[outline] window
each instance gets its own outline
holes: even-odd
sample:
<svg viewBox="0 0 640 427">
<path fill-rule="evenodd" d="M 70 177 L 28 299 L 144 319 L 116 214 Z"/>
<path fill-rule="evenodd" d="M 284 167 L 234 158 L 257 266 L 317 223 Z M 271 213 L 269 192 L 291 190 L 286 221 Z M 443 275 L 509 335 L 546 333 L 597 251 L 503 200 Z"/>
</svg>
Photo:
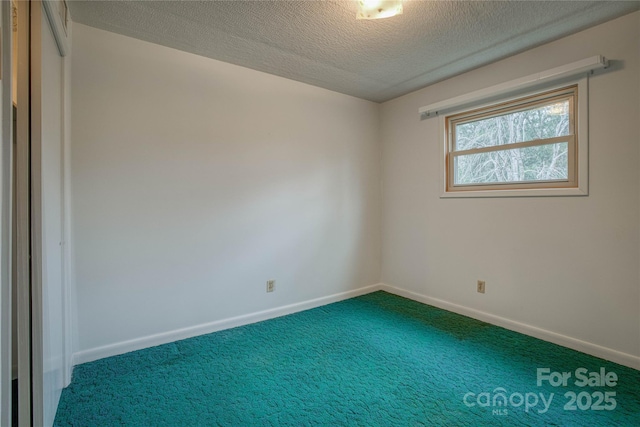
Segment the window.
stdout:
<svg viewBox="0 0 640 427">
<path fill-rule="evenodd" d="M 454 113 L 444 117 L 445 173 L 444 197 L 451 197 L 581 195 L 586 194 L 586 149 L 586 104 L 579 99 L 587 93 L 582 84 L 578 83 L 528 95 L 489 106 Z"/>
</svg>

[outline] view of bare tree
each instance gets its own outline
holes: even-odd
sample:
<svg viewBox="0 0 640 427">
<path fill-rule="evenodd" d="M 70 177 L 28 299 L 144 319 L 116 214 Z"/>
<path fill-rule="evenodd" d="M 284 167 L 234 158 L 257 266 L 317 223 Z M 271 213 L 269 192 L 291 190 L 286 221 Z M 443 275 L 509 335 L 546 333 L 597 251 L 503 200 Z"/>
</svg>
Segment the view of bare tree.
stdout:
<svg viewBox="0 0 640 427">
<path fill-rule="evenodd" d="M 455 184 L 461 184 L 540 181 L 567 179 L 568 173 L 568 142 L 543 143 L 535 146 L 510 148 L 512 144 L 569 135 L 569 101 L 563 101 L 554 104 L 458 124 L 455 129 L 456 134 L 455 151 L 471 150 L 485 147 L 504 146 L 504 149 L 492 151 L 463 154 L 455 157 Z"/>
</svg>

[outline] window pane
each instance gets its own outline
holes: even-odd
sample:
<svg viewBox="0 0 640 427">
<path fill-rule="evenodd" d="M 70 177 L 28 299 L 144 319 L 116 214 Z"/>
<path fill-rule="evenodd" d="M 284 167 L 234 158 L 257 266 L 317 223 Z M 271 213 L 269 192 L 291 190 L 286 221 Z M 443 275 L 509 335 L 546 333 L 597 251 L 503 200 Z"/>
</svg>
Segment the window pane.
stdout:
<svg viewBox="0 0 640 427">
<path fill-rule="evenodd" d="M 502 115 L 456 125 L 456 132 L 455 151 L 509 144 L 569 135 L 569 100 L 565 100 L 523 111 L 509 113 Z"/>
<path fill-rule="evenodd" d="M 454 158 L 454 184 L 506 183 L 513 182 L 563 180 L 568 180 L 568 142 L 559 143 L 528 147 L 456 156 Z"/>
</svg>

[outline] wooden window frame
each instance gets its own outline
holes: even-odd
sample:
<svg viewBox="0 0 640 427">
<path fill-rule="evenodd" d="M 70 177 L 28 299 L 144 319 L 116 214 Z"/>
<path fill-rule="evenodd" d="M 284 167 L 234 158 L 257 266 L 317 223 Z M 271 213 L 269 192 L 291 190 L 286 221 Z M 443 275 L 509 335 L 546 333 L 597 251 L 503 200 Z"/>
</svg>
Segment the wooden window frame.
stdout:
<svg viewBox="0 0 640 427">
<path fill-rule="evenodd" d="M 538 88 L 523 94 L 496 102 L 452 112 L 440 118 L 440 124 L 442 169 L 441 178 L 442 198 L 457 197 L 519 197 L 542 196 L 579 196 L 588 195 L 588 123 L 587 98 L 588 94 L 587 77 L 582 77 L 551 87 Z M 454 160 L 458 156 L 494 151 L 505 151 L 513 149 L 552 144 L 566 141 L 568 149 L 568 179 L 562 180 L 530 181 L 498 183 L 454 184 Z M 569 99 L 569 135 L 551 138 L 521 142 L 511 144 L 456 151 L 455 146 L 455 125 L 478 120 L 530 109 L 558 102 Z"/>
</svg>

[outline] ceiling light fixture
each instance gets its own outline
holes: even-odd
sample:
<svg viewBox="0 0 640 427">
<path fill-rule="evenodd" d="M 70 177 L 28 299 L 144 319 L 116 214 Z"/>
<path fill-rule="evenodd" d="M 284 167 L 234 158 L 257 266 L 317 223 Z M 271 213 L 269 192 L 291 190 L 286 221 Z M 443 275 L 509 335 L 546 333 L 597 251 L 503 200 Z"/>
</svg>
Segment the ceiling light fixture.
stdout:
<svg viewBox="0 0 640 427">
<path fill-rule="evenodd" d="M 363 19 L 368 20 L 386 18 L 404 13 L 403 12 L 402 0 L 358 0 L 358 11 L 356 17 L 358 19 Z"/>
</svg>

